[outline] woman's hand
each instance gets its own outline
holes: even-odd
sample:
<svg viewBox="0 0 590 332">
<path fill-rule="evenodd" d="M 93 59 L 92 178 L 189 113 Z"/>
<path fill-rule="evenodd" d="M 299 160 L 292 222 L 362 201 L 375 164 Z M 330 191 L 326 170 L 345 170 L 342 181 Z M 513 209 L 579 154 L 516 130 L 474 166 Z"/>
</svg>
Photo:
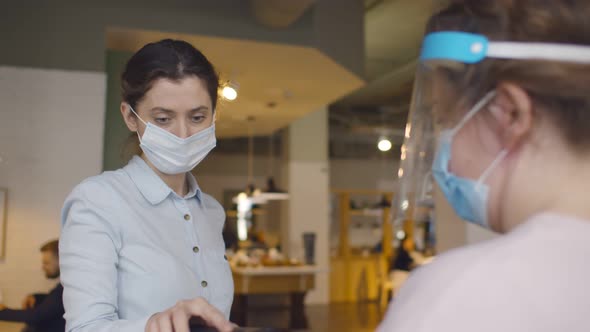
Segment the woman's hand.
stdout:
<svg viewBox="0 0 590 332">
<path fill-rule="evenodd" d="M 146 325 L 145 332 L 190 332 L 189 325 L 189 321 L 192 317 L 196 317 L 204 321 L 207 326 L 211 326 L 222 332 L 229 332 L 234 330 L 237 326 L 226 320 L 224 316 L 219 310 L 212 306 L 205 300 L 201 297 L 190 300 L 186 300 L 180 301 L 174 306 L 163 312 L 155 314 L 149 319 Z"/>
</svg>

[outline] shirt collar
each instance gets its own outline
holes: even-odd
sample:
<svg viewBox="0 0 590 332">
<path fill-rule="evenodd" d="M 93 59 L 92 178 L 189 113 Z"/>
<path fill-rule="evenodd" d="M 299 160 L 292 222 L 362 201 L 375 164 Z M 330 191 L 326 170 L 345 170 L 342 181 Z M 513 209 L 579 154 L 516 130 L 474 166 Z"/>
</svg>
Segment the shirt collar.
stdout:
<svg viewBox="0 0 590 332">
<path fill-rule="evenodd" d="M 135 155 L 124 169 L 144 197 L 153 205 L 159 204 L 171 194 L 176 195 L 172 190 L 147 164 L 143 159 Z M 191 173 L 187 173 L 189 192 L 183 199 L 189 199 L 196 196 L 199 201 L 201 201 L 201 191 L 194 177 Z"/>
<path fill-rule="evenodd" d="M 187 172 L 187 178 L 189 189 L 188 194 L 184 197 L 187 199 L 194 197 L 195 197 L 200 201 L 202 201 L 202 192 L 194 176 L 191 172 Z"/>
</svg>

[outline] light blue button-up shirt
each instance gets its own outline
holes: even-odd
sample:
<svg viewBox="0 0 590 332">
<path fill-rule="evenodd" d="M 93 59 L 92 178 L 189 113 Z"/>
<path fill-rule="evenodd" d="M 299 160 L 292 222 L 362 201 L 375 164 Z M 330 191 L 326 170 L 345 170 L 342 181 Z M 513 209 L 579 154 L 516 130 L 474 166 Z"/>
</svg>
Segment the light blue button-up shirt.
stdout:
<svg viewBox="0 0 590 332">
<path fill-rule="evenodd" d="M 63 209 L 62 220 L 63 229 L 60 241 L 60 257 L 61 281 L 64 287 L 63 296 L 67 331 L 87 332 L 143 332 L 150 316 L 174 306 L 179 300 L 202 297 L 225 314 L 228 319 L 233 297 L 233 282 L 230 267 L 224 255 L 225 249 L 222 233 L 225 216 L 224 210 L 218 202 L 210 196 L 201 192 L 194 177 L 188 173 L 189 192 L 185 197 L 181 197 L 171 190 L 143 160 L 136 156 L 124 168 L 87 179 L 75 188 L 66 201 Z"/>
</svg>

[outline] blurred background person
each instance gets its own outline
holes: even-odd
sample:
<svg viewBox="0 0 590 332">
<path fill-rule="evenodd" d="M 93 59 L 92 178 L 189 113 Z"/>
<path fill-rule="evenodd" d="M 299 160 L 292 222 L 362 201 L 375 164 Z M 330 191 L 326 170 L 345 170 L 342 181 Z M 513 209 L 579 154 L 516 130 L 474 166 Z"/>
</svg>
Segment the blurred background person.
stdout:
<svg viewBox="0 0 590 332">
<path fill-rule="evenodd" d="M 23 300 L 22 309 L 10 309 L 0 303 L 0 320 L 6 321 L 26 323 L 28 325 L 22 332 L 62 332 L 65 330 L 64 309 L 62 300 L 63 288 L 60 282 L 47 294 L 42 294 L 38 293 L 29 295 Z M 40 247 L 42 266 L 45 276 L 49 279 L 58 279 L 60 275 L 59 262 L 58 240 L 53 240 Z"/>
</svg>

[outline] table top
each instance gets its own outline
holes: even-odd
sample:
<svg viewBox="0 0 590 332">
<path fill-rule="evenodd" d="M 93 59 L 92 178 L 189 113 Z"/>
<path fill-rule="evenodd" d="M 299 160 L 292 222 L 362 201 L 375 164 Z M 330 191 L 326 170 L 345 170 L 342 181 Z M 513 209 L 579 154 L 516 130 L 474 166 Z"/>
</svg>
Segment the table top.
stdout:
<svg viewBox="0 0 590 332">
<path fill-rule="evenodd" d="M 298 275 L 315 274 L 325 272 L 317 266 L 307 265 L 302 266 L 283 266 L 269 267 L 265 266 L 255 267 L 244 267 L 232 266 L 232 272 L 241 275 L 252 276 L 256 276 L 281 275 Z"/>
</svg>

